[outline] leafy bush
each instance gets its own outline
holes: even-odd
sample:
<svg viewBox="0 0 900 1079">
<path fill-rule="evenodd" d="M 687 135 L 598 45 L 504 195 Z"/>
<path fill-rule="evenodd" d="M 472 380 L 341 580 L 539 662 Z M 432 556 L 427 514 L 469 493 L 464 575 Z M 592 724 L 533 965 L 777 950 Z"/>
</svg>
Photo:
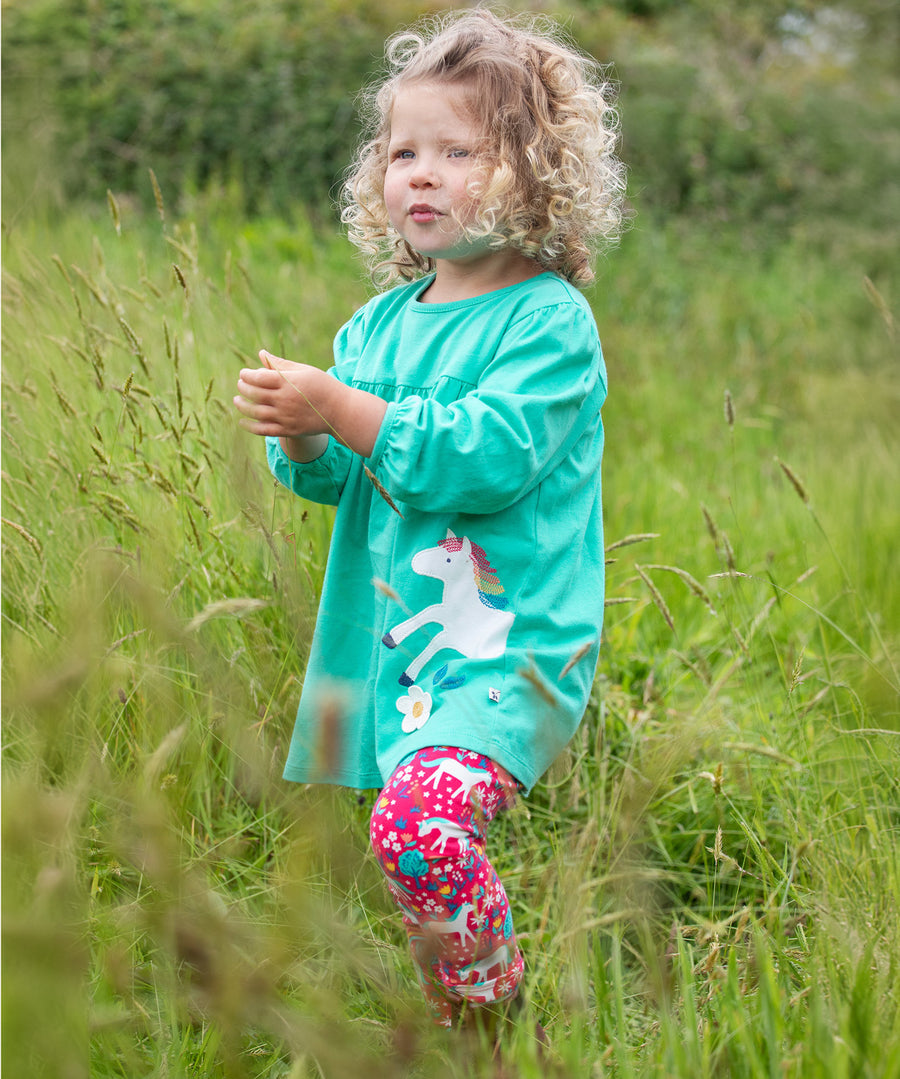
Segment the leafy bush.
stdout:
<svg viewBox="0 0 900 1079">
<path fill-rule="evenodd" d="M 148 189 L 146 170 L 152 167 L 169 199 L 193 190 L 227 191 L 248 211 L 326 204 L 351 156 L 358 133 L 354 94 L 378 70 L 385 37 L 432 7 L 409 0 L 330 0 L 314 5 L 295 0 L 272 0 L 264 5 L 193 0 L 110 0 L 102 5 L 76 0 L 38 0 L 12 4 L 5 14 L 3 51 L 6 140 L 6 176 L 13 195 L 51 186 L 59 202 L 72 195 L 101 199 L 107 187 L 118 193 Z M 621 88 L 625 158 L 630 167 L 632 197 L 643 212 L 700 212 L 716 218 L 780 226 L 812 223 L 826 236 L 839 220 L 881 231 L 900 214 L 900 96 L 889 57 L 898 37 L 897 18 L 878 0 L 855 4 L 853 13 L 811 2 L 800 5 L 786 23 L 782 5 L 760 0 L 748 5 L 655 2 L 602 4 L 561 0 L 547 7 L 600 62 L 614 61 Z"/>
<path fill-rule="evenodd" d="M 423 10 L 407 0 L 376 3 L 342 0 L 313 5 L 285 0 L 259 6 L 228 0 L 216 4 L 166 0 L 150 5 L 124 0 L 89 6 L 77 0 L 48 0 L 32 7 L 14 6 L 7 16 L 4 81 L 7 95 L 22 101 L 20 136 L 31 133 L 31 117 L 48 106 L 58 114 L 55 167 L 62 170 L 64 192 L 95 197 L 108 187 L 120 192 L 141 189 L 150 167 L 167 193 L 229 181 L 239 185 L 247 209 L 324 201 L 345 166 L 357 137 L 354 94 L 380 62 L 385 36 Z M 49 100 L 36 101 L 49 74 Z"/>
</svg>

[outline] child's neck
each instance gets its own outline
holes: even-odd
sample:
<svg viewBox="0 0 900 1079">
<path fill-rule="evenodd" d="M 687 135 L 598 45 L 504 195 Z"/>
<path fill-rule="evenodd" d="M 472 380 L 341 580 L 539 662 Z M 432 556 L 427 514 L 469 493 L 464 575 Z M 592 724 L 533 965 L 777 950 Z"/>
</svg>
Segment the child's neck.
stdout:
<svg viewBox="0 0 900 1079">
<path fill-rule="evenodd" d="M 541 266 L 516 250 L 500 250 L 472 259 L 436 259 L 435 279 L 419 297 L 421 303 L 446 303 L 469 299 L 520 283 L 543 272 Z"/>
</svg>

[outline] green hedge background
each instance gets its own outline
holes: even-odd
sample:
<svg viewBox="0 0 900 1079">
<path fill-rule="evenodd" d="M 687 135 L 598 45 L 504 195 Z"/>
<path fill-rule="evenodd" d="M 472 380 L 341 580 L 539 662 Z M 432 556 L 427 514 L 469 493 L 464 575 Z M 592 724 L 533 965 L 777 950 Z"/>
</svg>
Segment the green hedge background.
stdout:
<svg viewBox="0 0 900 1079">
<path fill-rule="evenodd" d="M 205 192 L 243 212 L 285 212 L 298 203 L 327 210 L 357 140 L 356 92 L 378 72 L 385 36 L 441 5 L 404 0 L 266 0 L 11 0 L 3 14 L 4 184 L 10 200 L 61 206 L 68 200 L 132 192 L 153 203 L 147 169 L 153 169 L 168 202 Z M 877 235 L 900 217 L 900 62 L 900 9 L 888 0 L 861 0 L 850 6 L 805 2 L 714 0 L 584 0 L 535 6 L 559 19 L 578 43 L 603 63 L 611 62 L 621 87 L 624 155 L 630 167 L 630 196 L 641 212 L 708 214 L 716 220 L 810 230 L 827 237 L 847 227 Z"/>
</svg>

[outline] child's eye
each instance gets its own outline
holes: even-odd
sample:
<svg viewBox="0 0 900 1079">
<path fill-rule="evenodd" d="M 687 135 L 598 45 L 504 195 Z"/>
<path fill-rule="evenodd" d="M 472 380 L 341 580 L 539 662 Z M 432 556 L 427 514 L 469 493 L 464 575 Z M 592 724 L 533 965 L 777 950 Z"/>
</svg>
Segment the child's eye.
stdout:
<svg viewBox="0 0 900 1079">
<path fill-rule="evenodd" d="M 412 160 L 415 156 L 412 150 L 397 150 L 392 155 L 394 160 Z"/>
<path fill-rule="evenodd" d="M 469 156 L 469 151 L 464 148 L 455 148 L 450 151 L 449 156 L 456 158 L 463 158 Z"/>
</svg>

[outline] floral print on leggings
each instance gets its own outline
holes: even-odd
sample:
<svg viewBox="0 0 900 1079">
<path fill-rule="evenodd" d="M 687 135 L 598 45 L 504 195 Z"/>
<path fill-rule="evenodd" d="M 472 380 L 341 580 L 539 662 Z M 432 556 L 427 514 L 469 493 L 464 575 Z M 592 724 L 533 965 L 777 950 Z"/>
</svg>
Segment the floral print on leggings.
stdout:
<svg viewBox="0 0 900 1079">
<path fill-rule="evenodd" d="M 486 756 L 467 750 L 439 747 L 421 750 L 398 767 L 375 802 L 370 829 L 372 846 L 403 916 L 420 984 L 439 1024 L 450 1026 L 455 1005 L 486 1004 L 514 997 L 522 977 L 524 963 L 517 945 L 506 891 L 484 852 L 485 828 L 501 809 L 511 806 L 518 790 L 515 779 Z"/>
</svg>

